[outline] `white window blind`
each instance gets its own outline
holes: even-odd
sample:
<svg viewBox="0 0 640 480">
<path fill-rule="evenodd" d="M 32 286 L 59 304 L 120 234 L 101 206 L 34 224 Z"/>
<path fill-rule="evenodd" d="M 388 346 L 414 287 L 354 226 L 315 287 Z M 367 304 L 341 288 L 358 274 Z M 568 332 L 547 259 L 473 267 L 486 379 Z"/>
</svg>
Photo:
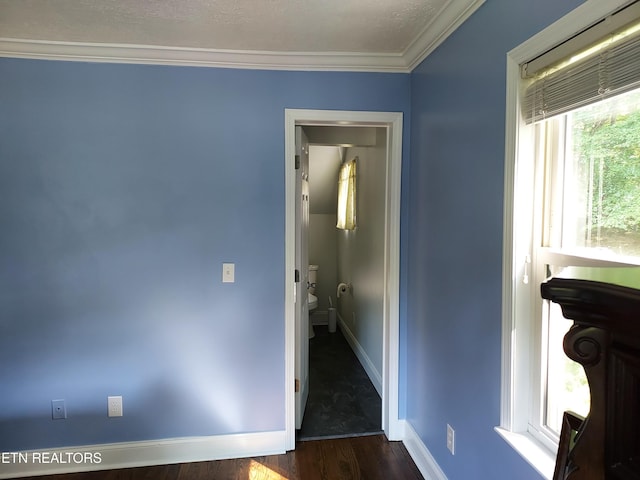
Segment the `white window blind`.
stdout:
<svg viewBox="0 0 640 480">
<path fill-rule="evenodd" d="M 522 76 L 530 80 L 521 101 L 522 113 L 526 122 L 531 123 L 564 113 L 570 110 L 614 96 L 640 86 L 640 1 L 637 1 L 541 56 L 522 65 Z M 565 54 L 564 51 L 575 51 L 578 44 L 580 49 L 574 54 Z M 606 35 L 599 32 L 603 30 L 609 31 Z M 594 37 L 600 39 L 594 42 Z"/>
</svg>

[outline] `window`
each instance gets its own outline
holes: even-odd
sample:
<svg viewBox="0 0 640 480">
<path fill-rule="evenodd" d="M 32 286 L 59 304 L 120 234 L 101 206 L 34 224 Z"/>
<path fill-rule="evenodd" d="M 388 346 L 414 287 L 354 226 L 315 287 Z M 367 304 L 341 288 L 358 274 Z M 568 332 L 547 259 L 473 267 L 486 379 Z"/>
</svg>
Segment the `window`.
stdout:
<svg viewBox="0 0 640 480">
<path fill-rule="evenodd" d="M 536 153 L 534 157 L 536 175 L 534 208 L 541 213 L 533 225 L 532 260 L 533 288 L 564 267 L 584 263 L 603 267 L 622 264 L 640 264 L 640 88 L 534 124 Z M 562 351 L 562 340 L 572 322 L 564 318 L 558 306 L 549 301 L 536 299 L 535 319 L 541 321 L 536 335 L 541 342 L 539 387 L 541 402 L 534 410 L 539 412 L 530 421 L 534 429 L 556 442 L 560 433 L 562 415 L 565 410 L 571 410 L 583 416 L 589 413 L 589 390 L 582 367 L 569 360 Z"/>
<path fill-rule="evenodd" d="M 354 230 L 356 227 L 356 171 L 357 157 L 344 163 L 341 167 L 339 172 L 338 187 L 337 218 L 337 228 L 347 230 Z"/>
<path fill-rule="evenodd" d="M 503 379 L 501 428 L 497 430 L 546 477 L 551 478 L 563 411 L 569 409 L 586 416 L 589 408 L 589 389 L 582 367 L 568 359 L 562 349 L 562 338 L 573 322 L 564 318 L 558 306 L 540 298 L 540 283 L 569 265 L 605 266 L 640 265 L 640 27 L 640 2 L 618 1 L 615 11 L 592 0 L 508 55 L 509 74 L 507 128 L 507 148 L 505 178 L 505 237 L 503 305 Z M 544 462 L 531 451 L 535 448 L 546 453 Z"/>
</svg>

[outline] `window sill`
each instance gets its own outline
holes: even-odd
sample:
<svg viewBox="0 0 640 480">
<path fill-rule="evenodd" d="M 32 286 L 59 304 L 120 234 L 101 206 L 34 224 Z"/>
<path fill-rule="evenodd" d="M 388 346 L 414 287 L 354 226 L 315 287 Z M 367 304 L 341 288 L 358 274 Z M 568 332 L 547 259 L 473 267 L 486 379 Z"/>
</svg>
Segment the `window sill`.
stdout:
<svg viewBox="0 0 640 480">
<path fill-rule="evenodd" d="M 499 427 L 495 427 L 495 431 L 546 480 L 552 480 L 555 466 L 556 454 L 550 450 L 541 443 L 533 438 L 529 433 L 519 433 L 511 432 Z"/>
</svg>

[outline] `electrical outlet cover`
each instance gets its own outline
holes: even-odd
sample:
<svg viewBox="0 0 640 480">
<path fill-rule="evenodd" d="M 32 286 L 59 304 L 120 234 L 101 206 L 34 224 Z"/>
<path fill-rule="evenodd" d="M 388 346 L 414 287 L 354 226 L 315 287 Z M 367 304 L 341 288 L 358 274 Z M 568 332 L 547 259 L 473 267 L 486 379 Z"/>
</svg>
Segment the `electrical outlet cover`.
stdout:
<svg viewBox="0 0 640 480">
<path fill-rule="evenodd" d="M 65 401 L 64 399 L 58 399 L 56 400 L 52 400 L 52 419 L 66 419 L 67 417 Z"/>
<path fill-rule="evenodd" d="M 451 454 L 454 455 L 455 453 L 455 432 L 453 428 L 448 423 L 447 425 L 447 447 Z"/>
<path fill-rule="evenodd" d="M 108 396 L 108 417 L 122 417 L 123 413 L 122 396 Z"/>
</svg>

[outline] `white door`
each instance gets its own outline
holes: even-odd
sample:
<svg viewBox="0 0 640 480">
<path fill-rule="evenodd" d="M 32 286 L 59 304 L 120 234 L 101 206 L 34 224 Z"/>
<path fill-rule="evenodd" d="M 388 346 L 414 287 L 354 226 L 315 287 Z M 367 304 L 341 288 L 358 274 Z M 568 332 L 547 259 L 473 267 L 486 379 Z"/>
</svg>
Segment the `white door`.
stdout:
<svg viewBox="0 0 640 480">
<path fill-rule="evenodd" d="M 300 430 L 309 390 L 308 379 L 309 361 L 308 336 L 309 321 L 308 300 L 308 239 L 309 217 L 309 183 L 308 179 L 309 165 L 309 147 L 306 135 L 302 127 L 296 125 L 295 132 L 296 155 L 295 208 L 295 251 L 296 287 L 295 310 L 295 339 L 296 343 L 295 374 L 296 382 L 295 405 L 295 428 Z"/>
</svg>

